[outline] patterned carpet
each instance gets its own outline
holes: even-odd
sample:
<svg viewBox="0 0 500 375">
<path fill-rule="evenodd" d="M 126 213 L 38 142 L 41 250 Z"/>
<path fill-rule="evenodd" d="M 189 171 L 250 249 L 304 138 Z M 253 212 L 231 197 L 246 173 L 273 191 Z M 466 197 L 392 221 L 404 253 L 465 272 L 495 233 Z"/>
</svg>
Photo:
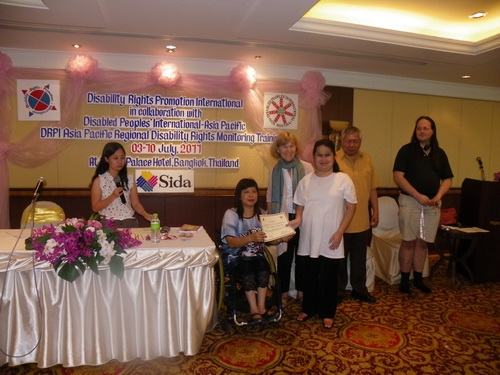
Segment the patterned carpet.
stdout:
<svg viewBox="0 0 500 375">
<path fill-rule="evenodd" d="M 286 307 L 283 318 L 277 323 L 267 325 L 236 327 L 230 323 L 226 332 L 219 326 L 207 333 L 199 354 L 191 357 L 160 358 L 150 361 L 135 360 L 127 363 L 111 362 L 105 365 L 68 368 L 57 366 L 47 369 L 38 369 L 34 364 L 12 367 L 0 366 L 0 374 L 18 375 L 25 374 L 101 375 L 150 374 L 198 374 L 202 375 L 253 374 L 399 374 L 403 375 L 422 374 L 467 374 L 500 375 L 500 283 L 489 283 L 473 285 L 462 277 L 458 277 L 458 288 L 452 288 L 444 265 L 427 284 L 434 289 L 431 295 L 426 295 L 413 290 L 410 296 L 399 293 L 396 285 L 391 286 L 377 279 L 374 294 L 378 299 L 378 303 L 370 305 L 348 298 L 339 307 L 333 329 L 325 330 L 318 318 L 312 318 L 303 323 L 295 320 L 301 306 L 296 302 Z"/>
</svg>

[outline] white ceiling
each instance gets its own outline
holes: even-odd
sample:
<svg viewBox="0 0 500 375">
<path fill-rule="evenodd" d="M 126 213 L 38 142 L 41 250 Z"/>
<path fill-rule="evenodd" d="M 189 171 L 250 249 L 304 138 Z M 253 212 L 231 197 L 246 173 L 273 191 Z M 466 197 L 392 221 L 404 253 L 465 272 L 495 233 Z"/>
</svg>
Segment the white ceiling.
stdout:
<svg viewBox="0 0 500 375">
<path fill-rule="evenodd" d="M 72 43 L 81 43 L 80 54 L 107 53 L 161 56 L 167 61 L 166 44 L 177 45 L 175 57 L 226 60 L 246 63 L 257 69 L 260 64 L 304 66 L 308 68 L 337 70 L 493 87 L 500 87 L 500 0 L 494 0 L 344 0 L 130 0 L 0 0 L 0 48 L 12 48 L 59 51 L 73 51 Z M 479 20 L 470 20 L 467 16 L 478 11 L 488 11 L 487 17 Z M 315 5 L 320 7 L 316 15 L 304 16 Z M 9 2 L 21 3 L 25 6 L 4 5 Z M 461 75 L 471 75 L 470 80 L 462 80 Z"/>
</svg>

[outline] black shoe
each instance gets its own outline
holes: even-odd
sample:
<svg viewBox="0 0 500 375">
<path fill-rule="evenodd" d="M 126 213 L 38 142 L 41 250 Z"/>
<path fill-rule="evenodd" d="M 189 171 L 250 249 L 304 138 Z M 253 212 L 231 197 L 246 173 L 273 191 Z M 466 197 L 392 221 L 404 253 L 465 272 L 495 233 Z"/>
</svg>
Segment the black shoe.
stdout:
<svg viewBox="0 0 500 375">
<path fill-rule="evenodd" d="M 399 291 L 402 293 L 408 294 L 410 293 L 410 289 L 408 285 L 404 285 L 400 284 L 399 287 Z"/>
<path fill-rule="evenodd" d="M 359 300 L 363 302 L 372 303 L 372 304 L 377 302 L 377 299 L 369 294 L 360 294 L 354 291 L 351 293 L 351 297 L 355 299 Z"/>
<path fill-rule="evenodd" d="M 414 283 L 415 288 L 419 289 L 421 291 L 426 294 L 430 294 L 432 290 L 423 283 Z"/>
</svg>

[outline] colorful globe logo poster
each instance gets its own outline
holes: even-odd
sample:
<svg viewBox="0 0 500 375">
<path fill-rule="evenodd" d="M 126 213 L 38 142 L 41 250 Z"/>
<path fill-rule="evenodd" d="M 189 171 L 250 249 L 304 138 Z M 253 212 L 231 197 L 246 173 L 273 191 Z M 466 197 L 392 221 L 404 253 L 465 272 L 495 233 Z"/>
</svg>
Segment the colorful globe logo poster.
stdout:
<svg viewBox="0 0 500 375">
<path fill-rule="evenodd" d="M 57 80 L 47 80 L 43 81 L 35 80 L 17 80 L 18 118 L 21 121 L 60 121 L 60 82 Z"/>
<path fill-rule="evenodd" d="M 264 93 L 264 128 L 288 130 L 289 129 L 297 129 L 298 123 L 298 94 L 268 93 Z"/>
</svg>

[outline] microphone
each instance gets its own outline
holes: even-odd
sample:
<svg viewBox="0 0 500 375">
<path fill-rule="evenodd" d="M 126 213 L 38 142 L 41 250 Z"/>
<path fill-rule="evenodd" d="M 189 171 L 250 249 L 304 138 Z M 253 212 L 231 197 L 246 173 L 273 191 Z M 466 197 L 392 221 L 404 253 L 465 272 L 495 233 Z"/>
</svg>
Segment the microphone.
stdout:
<svg viewBox="0 0 500 375">
<path fill-rule="evenodd" d="M 40 177 L 36 185 L 32 201 L 34 202 L 38 197 L 41 193 L 44 187 L 46 180 L 45 181 L 44 177 Z"/>
<path fill-rule="evenodd" d="M 481 157 L 477 157 L 476 160 L 478 162 L 480 171 L 481 171 L 481 178 L 484 182 L 485 180 L 485 175 L 483 167 L 483 163 L 482 162 Z"/>
<path fill-rule="evenodd" d="M 121 180 L 119 176 L 115 176 L 117 177 L 114 177 L 114 181 L 116 185 L 116 187 L 121 188 L 123 188 Z M 126 199 L 122 191 L 122 194 L 120 196 L 121 202 L 124 204 L 126 204 Z"/>
</svg>

